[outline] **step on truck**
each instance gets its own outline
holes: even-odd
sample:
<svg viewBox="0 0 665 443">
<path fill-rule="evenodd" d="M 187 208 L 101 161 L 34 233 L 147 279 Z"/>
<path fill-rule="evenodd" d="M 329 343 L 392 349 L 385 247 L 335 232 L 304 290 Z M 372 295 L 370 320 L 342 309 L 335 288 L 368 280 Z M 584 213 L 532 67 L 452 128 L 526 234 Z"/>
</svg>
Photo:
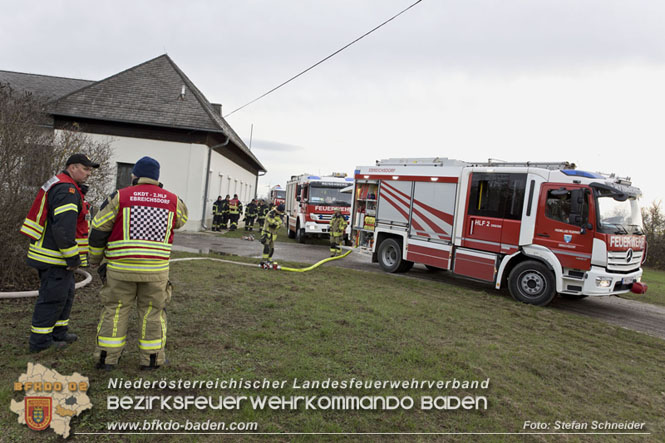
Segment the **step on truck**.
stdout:
<svg viewBox="0 0 665 443">
<path fill-rule="evenodd" d="M 518 301 L 541 306 L 549 304 L 557 294 L 570 298 L 616 295 L 631 291 L 642 294 L 647 288 L 640 281 L 647 248 L 638 201 L 642 191 L 631 185 L 630 180 L 609 175 L 578 170 L 570 163 L 511 163 L 501 162 L 471 163 L 444 158 L 381 159 L 373 166 L 356 167 L 351 237 L 357 246 L 371 252 L 372 260 L 388 272 L 406 272 L 417 262 L 433 270 L 446 270 L 459 275 L 491 283 L 498 289 L 507 286 L 512 296 Z"/>
<path fill-rule="evenodd" d="M 285 207 L 287 221 L 286 224 L 289 238 L 294 238 L 300 243 L 304 243 L 307 237 L 313 236 L 318 237 L 329 237 L 329 225 L 335 210 L 339 209 L 347 221 L 349 220 L 352 194 L 340 192 L 354 183 L 354 179 L 342 173 L 334 173 L 329 176 L 319 176 L 311 174 L 303 174 L 291 177 L 286 186 Z"/>
</svg>

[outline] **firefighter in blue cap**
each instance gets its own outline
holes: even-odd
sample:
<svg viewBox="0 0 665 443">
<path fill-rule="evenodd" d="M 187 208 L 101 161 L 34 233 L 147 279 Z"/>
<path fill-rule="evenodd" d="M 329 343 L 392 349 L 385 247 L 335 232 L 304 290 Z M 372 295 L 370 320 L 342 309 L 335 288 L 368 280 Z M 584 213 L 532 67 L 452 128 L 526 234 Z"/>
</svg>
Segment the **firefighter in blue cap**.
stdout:
<svg viewBox="0 0 665 443">
<path fill-rule="evenodd" d="M 169 278 L 169 257 L 175 229 L 182 227 L 187 221 L 188 212 L 185 203 L 171 192 L 164 189 L 159 181 L 160 164 L 154 159 L 144 156 L 135 165 L 132 172 L 133 185 L 114 192 L 104 203 L 92 221 L 92 231 L 90 237 L 90 261 L 93 265 L 99 263 L 104 257 L 106 273 L 101 273 L 104 283 L 100 295 L 103 307 L 97 331 L 95 355 L 98 369 L 111 370 L 116 366 L 127 341 L 127 332 L 129 317 L 133 306 L 137 306 L 139 322 L 138 334 L 139 360 L 141 369 L 155 369 L 166 362 L 165 350 L 167 326 L 165 306 L 171 298 L 172 288 Z"/>
</svg>

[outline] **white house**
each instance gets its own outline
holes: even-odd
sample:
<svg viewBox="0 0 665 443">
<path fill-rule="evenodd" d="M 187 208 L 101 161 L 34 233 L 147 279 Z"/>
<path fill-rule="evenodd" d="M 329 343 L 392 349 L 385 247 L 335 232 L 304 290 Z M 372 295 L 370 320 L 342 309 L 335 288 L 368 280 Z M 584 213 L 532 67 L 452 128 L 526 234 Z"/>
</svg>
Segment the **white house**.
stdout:
<svg viewBox="0 0 665 443">
<path fill-rule="evenodd" d="M 100 81 L 90 81 L 4 71 L 0 71 L 0 82 L 9 84 L 16 89 L 29 91 L 50 99 L 48 111 L 53 118 L 54 131 L 61 131 L 76 123 L 82 131 L 93 137 L 111 141 L 117 189 L 129 185 L 131 169 L 137 160 L 146 155 L 157 159 L 161 165 L 160 179 L 166 188 L 175 193 L 186 202 L 189 209 L 189 220 L 184 230 L 200 230 L 204 224 L 210 226 L 212 202 L 220 195 L 235 194 L 245 203 L 255 197 L 259 174 L 266 170 L 241 139 L 222 117 L 220 105 L 210 103 L 168 55 L 163 55 Z"/>
</svg>

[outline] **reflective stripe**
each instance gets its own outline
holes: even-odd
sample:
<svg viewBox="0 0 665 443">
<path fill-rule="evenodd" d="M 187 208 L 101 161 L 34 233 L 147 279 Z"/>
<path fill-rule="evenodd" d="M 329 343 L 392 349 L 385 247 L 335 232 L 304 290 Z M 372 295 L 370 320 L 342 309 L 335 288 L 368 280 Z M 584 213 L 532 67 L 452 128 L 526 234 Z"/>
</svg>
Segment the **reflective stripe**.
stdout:
<svg viewBox="0 0 665 443">
<path fill-rule="evenodd" d="M 20 232 L 34 239 L 34 240 L 38 240 L 41 236 L 41 234 L 25 224 L 21 227 Z"/>
<path fill-rule="evenodd" d="M 37 216 L 35 220 L 41 220 L 42 214 L 46 204 L 47 198 L 46 199 L 47 195 L 45 192 L 40 203 L 40 208 Z"/>
<path fill-rule="evenodd" d="M 58 207 L 54 209 L 53 213 L 54 217 L 65 212 L 69 211 L 73 211 L 77 213 L 78 213 L 78 208 L 76 204 L 72 203 L 68 204 L 66 204 Z"/>
<path fill-rule="evenodd" d="M 78 245 L 68 248 L 64 249 L 60 249 L 60 251 L 64 257 L 69 258 L 76 256 L 78 253 Z"/>
<path fill-rule="evenodd" d="M 93 228 L 97 228 L 115 217 L 115 213 L 111 212 L 102 217 L 95 217 L 92 222 L 92 226 Z"/>
<path fill-rule="evenodd" d="M 53 332 L 54 328 L 55 327 L 39 327 L 31 326 L 31 332 L 37 334 L 49 334 Z"/>
<path fill-rule="evenodd" d="M 117 328 L 119 320 L 120 312 L 120 308 L 122 307 L 122 303 L 123 302 L 119 301 L 115 311 L 115 313 L 113 321 L 113 336 L 115 337 L 117 334 Z"/>
<path fill-rule="evenodd" d="M 170 251 L 162 251 L 153 249 L 143 248 L 122 248 L 124 249 L 112 250 L 108 250 L 106 254 L 106 258 L 115 258 L 119 257 L 126 256 L 134 257 L 142 255 L 151 255 L 163 257 L 167 259 L 170 257 Z"/>
<path fill-rule="evenodd" d="M 98 247 L 100 248 L 94 247 L 90 247 L 89 249 L 89 253 L 91 257 L 98 257 L 103 255 L 105 247 Z"/>
<path fill-rule="evenodd" d="M 108 261 L 108 269 L 131 271 L 148 272 L 162 271 L 169 269 L 169 262 L 165 260 L 153 261 L 155 260 L 147 260 L 144 262 L 124 262 L 120 260 Z"/>
<path fill-rule="evenodd" d="M 149 306 L 144 316 L 142 324 L 142 328 L 141 339 L 145 338 L 147 323 L 148 316 L 152 309 L 152 302 L 149 302 Z"/>
<path fill-rule="evenodd" d="M 177 214 L 179 218 L 180 218 L 186 223 L 188 219 L 188 216 L 184 214 L 178 204 L 177 210 Z"/>
<path fill-rule="evenodd" d="M 163 243 L 168 244 L 171 236 L 172 227 L 174 226 L 173 220 L 174 214 L 173 212 L 169 211 L 168 219 L 167 224 L 167 228 Z"/>
<path fill-rule="evenodd" d="M 160 349 L 161 349 L 162 345 L 162 341 L 161 339 L 157 339 L 155 340 L 139 340 L 139 349 L 149 350 Z"/>
<path fill-rule="evenodd" d="M 164 250 L 165 251 L 170 251 L 173 245 L 169 244 L 164 244 L 164 243 L 146 240 L 120 240 L 118 241 L 112 241 L 107 244 L 108 249 L 115 249 L 123 247 L 145 247 Z"/>
<path fill-rule="evenodd" d="M 69 320 L 70 319 L 65 319 L 67 320 L 60 320 L 56 321 L 55 326 L 56 327 L 68 326 Z"/>
<path fill-rule="evenodd" d="M 125 241 L 129 241 L 130 239 L 130 217 L 131 219 L 130 207 L 127 207 L 123 209 L 123 240 Z"/>
<path fill-rule="evenodd" d="M 124 346 L 126 342 L 126 336 L 120 337 L 107 337 L 97 336 L 97 343 L 99 347 L 115 348 Z"/>
<path fill-rule="evenodd" d="M 37 223 L 27 218 L 24 221 L 24 225 L 26 225 L 36 231 L 40 233 L 42 233 L 44 229 L 45 228 L 41 226 Z"/>
<path fill-rule="evenodd" d="M 161 346 L 165 347 L 166 339 L 167 335 L 167 331 L 166 314 L 164 310 L 163 309 L 160 315 L 160 319 L 162 328 L 162 333 L 163 345 Z"/>
<path fill-rule="evenodd" d="M 65 260 L 60 258 L 61 259 L 47 256 L 30 251 L 28 253 L 28 258 L 45 263 L 49 264 L 58 265 L 62 265 L 66 266 L 67 264 Z"/>
</svg>

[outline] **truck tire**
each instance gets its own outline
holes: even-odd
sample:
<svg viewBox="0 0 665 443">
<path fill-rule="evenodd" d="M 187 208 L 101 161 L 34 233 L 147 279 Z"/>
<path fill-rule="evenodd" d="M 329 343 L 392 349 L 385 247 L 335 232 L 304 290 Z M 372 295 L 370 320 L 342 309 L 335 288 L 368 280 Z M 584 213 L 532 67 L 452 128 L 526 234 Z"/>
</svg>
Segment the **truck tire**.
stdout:
<svg viewBox="0 0 665 443">
<path fill-rule="evenodd" d="M 296 233 L 290 229 L 289 220 L 288 216 L 286 222 L 287 232 L 288 238 L 293 239 L 296 237 Z"/>
<path fill-rule="evenodd" d="M 382 241 L 378 249 L 377 257 L 380 267 L 386 272 L 394 273 L 399 272 L 405 272 L 409 263 L 413 266 L 413 262 L 408 262 L 402 259 L 402 249 L 398 241 L 392 238 L 389 238 Z"/>
<path fill-rule="evenodd" d="M 296 227 L 295 238 L 296 242 L 303 244 L 305 243 L 305 229 L 300 227 L 299 222 L 298 222 Z"/>
<path fill-rule="evenodd" d="M 521 302 L 538 306 L 545 306 L 549 304 L 556 295 L 555 277 L 552 271 L 544 264 L 537 261 L 530 260 L 517 264 L 508 277 L 508 283 L 509 291 L 514 299 Z"/>
</svg>

